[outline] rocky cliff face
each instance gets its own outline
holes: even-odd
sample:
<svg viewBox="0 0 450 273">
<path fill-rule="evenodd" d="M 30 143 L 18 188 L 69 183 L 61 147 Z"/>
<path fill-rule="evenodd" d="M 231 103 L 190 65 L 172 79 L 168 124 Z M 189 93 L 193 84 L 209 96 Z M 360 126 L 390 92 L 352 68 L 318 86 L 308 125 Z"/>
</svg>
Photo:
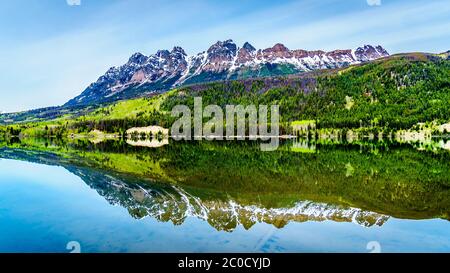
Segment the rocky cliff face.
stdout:
<svg viewBox="0 0 450 273">
<path fill-rule="evenodd" d="M 140 53 L 136 53 L 131 56 L 126 64 L 118 67 L 112 67 L 102 76 L 83 91 L 81 95 L 69 101 L 66 105 L 82 105 L 110 101 L 138 96 L 144 93 L 159 93 L 180 85 L 213 81 L 284 75 L 322 69 L 338 68 L 369 61 L 388 56 L 388 52 L 380 46 L 365 45 L 354 50 L 336 50 L 328 52 L 323 51 L 291 50 L 281 43 L 277 43 L 272 47 L 258 50 L 247 42 L 240 48 L 231 40 L 215 42 L 208 50 L 189 57 L 181 47 L 175 47 L 171 50 L 160 50 L 154 55 L 146 56 Z"/>
</svg>

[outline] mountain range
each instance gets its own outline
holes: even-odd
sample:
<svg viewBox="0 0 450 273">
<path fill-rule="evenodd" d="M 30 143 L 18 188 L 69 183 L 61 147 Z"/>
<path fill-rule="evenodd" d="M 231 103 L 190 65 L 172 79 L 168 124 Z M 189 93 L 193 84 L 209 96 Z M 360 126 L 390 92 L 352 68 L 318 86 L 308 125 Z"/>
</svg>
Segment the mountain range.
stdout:
<svg viewBox="0 0 450 273">
<path fill-rule="evenodd" d="M 124 65 L 117 67 L 112 67 L 95 82 L 91 84 L 78 96 L 67 102 L 64 106 L 73 106 L 88 105 L 126 99 L 154 93 L 161 93 L 175 87 L 179 86 L 206 82 L 272 76 L 279 76 L 324 69 L 342 68 L 350 65 L 362 63 L 389 56 L 388 52 L 381 46 L 366 45 L 357 49 L 335 50 L 327 52 L 320 50 L 309 51 L 300 49 L 291 50 L 279 42 L 272 47 L 264 49 L 257 49 L 247 42 L 242 47 L 238 47 L 232 40 L 217 41 L 205 51 L 189 57 L 183 48 L 177 46 L 170 50 L 160 50 L 155 54 L 148 56 L 141 53 L 134 53 Z"/>
</svg>

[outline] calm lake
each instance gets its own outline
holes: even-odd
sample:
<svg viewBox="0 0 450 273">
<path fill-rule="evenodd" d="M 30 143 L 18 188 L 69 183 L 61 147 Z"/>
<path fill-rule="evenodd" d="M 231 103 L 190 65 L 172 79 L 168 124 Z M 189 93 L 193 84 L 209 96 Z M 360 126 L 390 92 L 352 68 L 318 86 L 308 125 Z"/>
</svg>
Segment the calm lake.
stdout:
<svg viewBox="0 0 450 273">
<path fill-rule="evenodd" d="M 152 143 L 133 143 L 122 141 L 106 141 L 98 143 L 82 140 L 68 142 L 45 139 L 17 139 L 0 142 L 0 252 L 71 252 L 70 244 L 79 244 L 81 252 L 372 252 L 450 252 L 450 140 L 436 140 L 426 143 L 362 142 L 355 143 L 284 141 L 278 150 L 273 152 L 261 152 L 257 142 L 233 141 L 213 142 L 209 141 L 189 142 L 164 141 L 159 145 Z"/>
</svg>

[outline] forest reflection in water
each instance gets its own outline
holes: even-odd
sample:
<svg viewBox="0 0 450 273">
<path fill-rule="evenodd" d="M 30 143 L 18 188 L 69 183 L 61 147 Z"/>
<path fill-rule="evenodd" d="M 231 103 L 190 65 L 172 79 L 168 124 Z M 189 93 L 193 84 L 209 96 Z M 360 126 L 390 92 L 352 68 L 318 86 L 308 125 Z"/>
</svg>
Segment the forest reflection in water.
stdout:
<svg viewBox="0 0 450 273">
<path fill-rule="evenodd" d="M 382 225 L 391 217 L 406 219 L 425 219 L 440 218 L 449 220 L 450 202 L 450 152 L 445 148 L 449 145 L 443 140 L 426 143 L 403 144 L 399 143 L 379 142 L 341 143 L 336 141 L 313 143 L 303 140 L 284 141 L 279 149 L 273 152 L 260 152 L 258 143 L 245 141 L 225 142 L 212 141 L 182 142 L 160 140 L 162 145 L 153 144 L 142 147 L 136 143 L 109 140 L 95 144 L 85 139 L 66 142 L 54 139 L 17 139 L 4 144 L 0 151 L 0 157 L 49 165 L 62 166 L 79 177 L 109 202 L 126 208 L 132 216 L 139 219 L 148 216 L 165 222 L 170 221 L 177 225 L 183 223 L 187 217 L 195 217 L 206 221 L 217 230 L 233 231 L 239 224 L 248 229 L 257 222 L 269 223 L 280 228 L 290 222 L 317 221 L 330 220 L 340 222 L 352 222 L 365 226 Z"/>
</svg>

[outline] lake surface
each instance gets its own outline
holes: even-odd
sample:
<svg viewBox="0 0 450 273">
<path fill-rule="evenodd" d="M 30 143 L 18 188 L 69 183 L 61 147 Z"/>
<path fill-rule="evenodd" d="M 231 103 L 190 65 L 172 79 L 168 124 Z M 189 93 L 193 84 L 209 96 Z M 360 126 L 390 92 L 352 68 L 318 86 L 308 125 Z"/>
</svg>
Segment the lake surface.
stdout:
<svg viewBox="0 0 450 273">
<path fill-rule="evenodd" d="M 431 143 L 313 143 L 298 141 L 286 141 L 276 152 L 260 152 L 257 142 L 170 142 L 142 147 L 121 141 L 94 143 L 87 141 L 66 142 L 54 140 L 23 139 L 4 142 L 0 145 L 0 252 L 70 252 L 69 241 L 79 245 L 81 252 L 368 252 L 372 250 L 384 252 L 450 252 L 450 154 L 446 140 L 437 140 Z"/>
</svg>

